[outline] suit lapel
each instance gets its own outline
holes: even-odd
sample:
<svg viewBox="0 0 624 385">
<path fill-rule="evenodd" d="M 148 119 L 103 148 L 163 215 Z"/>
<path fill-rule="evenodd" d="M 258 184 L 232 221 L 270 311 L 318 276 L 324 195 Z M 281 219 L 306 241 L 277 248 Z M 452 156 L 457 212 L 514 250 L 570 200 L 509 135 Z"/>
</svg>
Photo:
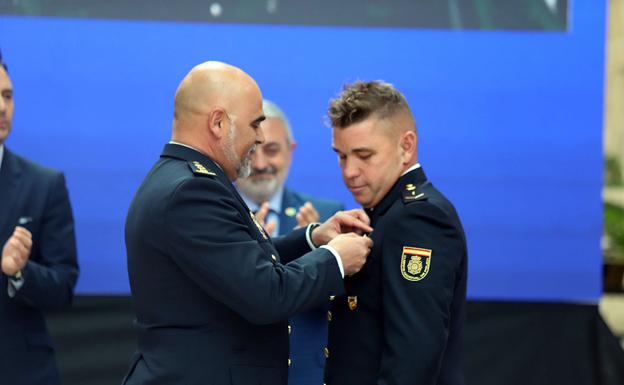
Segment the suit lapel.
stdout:
<svg viewBox="0 0 624 385">
<path fill-rule="evenodd" d="M 15 156 L 5 147 L 3 160 L 0 170 L 0 242 L 4 242 L 9 237 L 17 223 L 16 213 L 17 207 L 17 198 L 23 182 L 21 175 L 22 173 L 21 167 Z"/>
</svg>

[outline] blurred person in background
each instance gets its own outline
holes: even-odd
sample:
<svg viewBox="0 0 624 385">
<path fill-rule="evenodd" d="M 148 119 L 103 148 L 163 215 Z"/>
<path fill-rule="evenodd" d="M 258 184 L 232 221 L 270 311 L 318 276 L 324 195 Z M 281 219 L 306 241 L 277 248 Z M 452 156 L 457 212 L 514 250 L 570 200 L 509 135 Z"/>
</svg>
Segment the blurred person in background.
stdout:
<svg viewBox="0 0 624 385">
<path fill-rule="evenodd" d="M 299 191 L 295 191 L 285 186 L 296 145 L 288 119 L 282 110 L 274 103 L 265 99 L 262 104 L 266 120 L 261 123 L 265 140 L 251 156 L 251 173 L 249 177 L 237 180 L 237 187 L 242 197 L 253 212 L 260 211 L 259 218 L 264 218 L 268 232 L 274 236 L 287 234 L 297 227 L 304 227 L 312 223 L 324 221 L 343 208 L 342 204 L 336 201 L 318 198 Z M 325 358 L 323 352 L 327 338 L 327 325 L 326 321 L 327 303 L 319 307 L 292 317 L 289 322 L 290 346 L 291 363 L 288 376 L 289 384 L 306 385 L 316 385 L 322 383 Z"/>
</svg>

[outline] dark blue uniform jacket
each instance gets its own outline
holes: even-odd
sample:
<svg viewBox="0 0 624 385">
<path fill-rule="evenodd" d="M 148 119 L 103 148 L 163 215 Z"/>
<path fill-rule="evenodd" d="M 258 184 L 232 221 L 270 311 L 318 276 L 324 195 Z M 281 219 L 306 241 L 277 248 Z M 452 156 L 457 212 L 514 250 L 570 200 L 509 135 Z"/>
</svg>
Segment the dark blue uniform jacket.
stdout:
<svg viewBox="0 0 624 385">
<path fill-rule="evenodd" d="M 329 318 L 329 343 L 327 351 L 326 385 L 463 385 L 460 357 L 466 290 L 467 249 L 463 229 L 454 207 L 426 178 L 421 167 L 401 177 L 379 204 L 368 212 L 374 230 L 372 234 L 374 245 L 366 264 L 358 274 L 345 279 L 346 293 L 332 301 Z"/>
<path fill-rule="evenodd" d="M 125 384 L 236 384 L 286 384 L 288 363 L 288 329 L 286 320 L 294 314 L 325 302 L 330 295 L 343 293 L 344 287 L 337 262 L 329 251 L 321 248 L 311 251 L 305 238 L 305 229 L 298 230 L 273 242 L 256 222 L 240 196 L 220 168 L 207 157 L 192 149 L 168 143 L 159 159 L 141 184 L 131 204 L 126 221 L 126 241 L 129 275 L 138 328 L 138 351 L 132 362 Z"/>
</svg>

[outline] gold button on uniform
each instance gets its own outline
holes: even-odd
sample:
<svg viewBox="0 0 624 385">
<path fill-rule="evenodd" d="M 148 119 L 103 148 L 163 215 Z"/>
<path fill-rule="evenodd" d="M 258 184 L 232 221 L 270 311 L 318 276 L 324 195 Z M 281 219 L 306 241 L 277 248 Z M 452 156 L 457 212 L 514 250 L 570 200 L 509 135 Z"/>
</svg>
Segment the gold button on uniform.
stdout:
<svg viewBox="0 0 624 385">
<path fill-rule="evenodd" d="M 335 299 L 335 295 L 331 295 L 329 298 L 330 301 L 333 301 Z"/>
<path fill-rule="evenodd" d="M 290 335 L 292 331 L 292 329 L 291 325 L 288 325 L 288 334 Z"/>
<path fill-rule="evenodd" d="M 326 358 L 329 358 L 330 353 L 328 348 L 326 346 L 324 349 L 324 354 Z"/>
<path fill-rule="evenodd" d="M 275 262 L 277 261 L 277 259 L 275 255 L 271 255 L 272 260 Z"/>
<path fill-rule="evenodd" d="M 288 366 L 291 366 L 292 362 L 292 361 L 289 357 L 288 362 Z"/>
<path fill-rule="evenodd" d="M 328 311 L 327 313 L 327 317 L 328 321 L 332 321 L 333 316 L 332 315 L 331 311 Z"/>
</svg>

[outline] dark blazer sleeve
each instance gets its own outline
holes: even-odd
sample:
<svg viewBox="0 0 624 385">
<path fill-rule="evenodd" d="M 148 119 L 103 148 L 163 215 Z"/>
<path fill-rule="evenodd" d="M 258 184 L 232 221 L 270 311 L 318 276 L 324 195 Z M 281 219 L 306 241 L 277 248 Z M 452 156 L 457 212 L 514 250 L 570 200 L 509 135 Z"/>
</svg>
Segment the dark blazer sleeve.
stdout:
<svg viewBox="0 0 624 385">
<path fill-rule="evenodd" d="M 31 258 L 23 271 L 24 277 L 24 284 L 17 292 L 14 299 L 42 309 L 47 309 L 60 307 L 70 304 L 73 296 L 73 292 L 78 276 L 78 269 L 73 216 L 63 174 L 56 172 L 49 187 L 47 200 L 38 232 L 33 234 L 33 250 L 37 249 L 37 258 Z"/>
<path fill-rule="evenodd" d="M 413 384 L 432 385 L 436 384 L 443 354 L 449 332 L 449 322 L 454 290 L 458 277 L 464 248 L 459 231 L 452 224 L 451 220 L 440 209 L 426 201 L 418 201 L 405 205 L 397 218 L 392 218 L 395 225 L 384 237 L 382 270 L 383 320 L 385 338 L 378 384 Z M 419 281 L 411 281 L 403 277 L 401 270 L 401 259 L 404 246 L 432 250 L 429 273 Z"/>
<path fill-rule="evenodd" d="M 183 272 L 213 298 L 226 305 L 252 323 L 267 324 L 285 320 L 293 314 L 324 302 L 329 295 L 337 295 L 344 291 L 340 271 L 333 255 L 325 249 L 317 249 L 288 264 L 284 265 L 270 258 L 273 248 L 268 241 L 258 240 L 241 216 L 234 197 L 220 182 L 209 178 L 191 178 L 180 183 L 167 204 L 165 221 L 170 233 L 167 245 L 168 252 Z"/>
<path fill-rule="evenodd" d="M 280 257 L 282 263 L 288 263 L 298 258 L 311 251 L 311 249 L 306 239 L 307 226 L 305 227 L 296 229 L 285 235 L 283 235 L 273 238 L 273 242 L 279 253 Z"/>
</svg>

